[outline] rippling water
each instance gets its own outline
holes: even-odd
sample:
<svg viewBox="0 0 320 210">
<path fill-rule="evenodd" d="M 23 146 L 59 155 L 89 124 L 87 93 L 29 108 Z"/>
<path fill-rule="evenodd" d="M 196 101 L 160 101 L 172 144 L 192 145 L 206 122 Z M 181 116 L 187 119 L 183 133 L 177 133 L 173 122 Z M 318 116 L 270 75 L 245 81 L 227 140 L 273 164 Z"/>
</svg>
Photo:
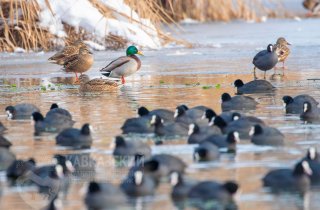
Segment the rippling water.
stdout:
<svg viewBox="0 0 320 210">
<path fill-rule="evenodd" d="M 243 142 L 239 145 L 236 157 L 223 155 L 220 161 L 206 164 L 199 164 L 192 161 L 193 146 L 185 145 L 186 139 L 167 142 L 161 146 L 154 146 L 152 139 L 147 142 L 152 146 L 153 153 L 167 153 L 178 155 L 188 164 L 187 176 L 200 180 L 212 179 L 219 180 L 237 179 L 241 186 L 241 193 L 237 201 L 241 209 L 256 210 L 278 209 L 284 210 L 303 209 L 302 201 L 293 195 L 273 196 L 261 187 L 261 179 L 266 172 L 273 168 L 292 166 L 299 158 L 303 156 L 310 145 L 319 146 L 319 125 L 303 125 L 297 115 L 285 116 L 281 99 L 283 95 L 311 94 L 320 102 L 319 82 L 310 79 L 320 78 L 318 72 L 320 68 L 319 59 L 319 19 L 310 19 L 299 21 L 290 20 L 270 21 L 263 23 L 247 23 L 243 22 L 202 24 L 198 25 L 184 25 L 184 32 L 179 32 L 178 36 L 196 44 L 196 48 L 169 47 L 159 51 L 144 51 L 145 56 L 141 58 L 143 63 L 142 68 L 137 74 L 127 80 L 127 84 L 115 91 L 101 94 L 79 94 L 76 86 L 66 85 L 74 80 L 73 76 L 60 71 L 58 66 L 48 64 L 46 60 L 53 53 L 7 54 L 0 54 L 0 80 L 1 90 L 0 110 L 4 110 L 7 105 L 25 102 L 36 104 L 45 114 L 54 101 L 62 107 L 70 110 L 77 122 L 75 127 L 80 127 L 84 123 L 88 122 L 94 126 L 94 141 L 92 149 L 84 151 L 97 161 L 97 180 L 107 180 L 117 184 L 125 177 L 127 171 L 115 167 L 109 146 L 113 136 L 120 134 L 120 128 L 125 119 L 136 115 L 136 109 L 143 105 L 151 109 L 163 107 L 173 109 L 179 104 L 183 103 L 189 106 L 205 105 L 213 108 L 216 112 L 220 112 L 220 95 L 224 92 L 234 93 L 233 80 L 240 78 L 246 81 L 252 80 L 252 58 L 257 52 L 276 40 L 280 36 L 284 36 L 292 45 L 292 52 L 287 64 L 286 77 L 270 81 L 279 89 L 275 94 L 269 95 L 260 94 L 252 95 L 260 104 L 257 110 L 249 113 L 265 120 L 269 124 L 278 128 L 286 135 L 284 148 L 260 147 Z M 30 122 L 8 121 L 3 111 L 0 119 L 10 130 L 5 136 L 13 143 L 12 151 L 20 158 L 34 157 L 39 164 L 47 164 L 51 162 L 52 155 L 58 153 L 75 153 L 80 151 L 69 151 L 55 145 L 54 136 L 50 135 L 35 140 L 33 136 L 33 126 Z M 38 196 L 34 188 L 23 189 L 6 187 L 5 173 L 0 172 L 2 195 L 0 199 L 0 209 L 40 209 L 44 204 L 42 198 Z M 165 184 L 160 187 L 155 197 L 147 200 L 146 204 L 135 209 L 175 209 L 169 198 L 170 186 Z M 78 179 L 72 186 L 64 205 L 64 209 L 84 209 L 82 189 L 85 184 Z M 99 75 L 97 70 L 115 58 L 123 54 L 123 52 L 95 52 L 95 64 L 88 74 L 93 77 Z M 318 190 L 314 189 L 310 194 L 310 201 L 307 209 L 317 209 L 320 203 Z"/>
</svg>

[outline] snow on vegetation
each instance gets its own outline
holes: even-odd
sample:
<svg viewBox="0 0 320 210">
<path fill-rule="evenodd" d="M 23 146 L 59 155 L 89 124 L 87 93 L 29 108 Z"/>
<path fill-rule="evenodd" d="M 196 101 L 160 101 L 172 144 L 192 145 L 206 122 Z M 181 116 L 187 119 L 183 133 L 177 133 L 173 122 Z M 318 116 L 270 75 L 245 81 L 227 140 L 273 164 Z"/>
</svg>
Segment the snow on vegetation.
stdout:
<svg viewBox="0 0 320 210">
<path fill-rule="evenodd" d="M 106 17 L 95 7 L 91 4 L 89 0 L 57 0 L 51 1 L 41 0 L 37 0 L 41 10 L 39 15 L 41 27 L 47 28 L 50 32 L 60 38 L 64 38 L 68 35 L 64 32 L 63 22 L 73 27 L 78 31 L 83 29 L 93 35 L 94 39 L 98 41 L 99 44 L 91 42 L 89 43 L 93 48 L 97 47 L 98 51 L 103 49 L 101 43 L 104 43 L 105 37 L 111 34 L 122 37 L 130 43 L 143 47 L 157 49 L 161 47 L 161 43 L 154 25 L 147 19 L 140 18 L 138 14 L 134 11 L 122 0 L 99 0 L 102 3 L 112 11 L 112 17 Z M 50 2 L 50 7 L 48 6 L 46 2 Z"/>
</svg>

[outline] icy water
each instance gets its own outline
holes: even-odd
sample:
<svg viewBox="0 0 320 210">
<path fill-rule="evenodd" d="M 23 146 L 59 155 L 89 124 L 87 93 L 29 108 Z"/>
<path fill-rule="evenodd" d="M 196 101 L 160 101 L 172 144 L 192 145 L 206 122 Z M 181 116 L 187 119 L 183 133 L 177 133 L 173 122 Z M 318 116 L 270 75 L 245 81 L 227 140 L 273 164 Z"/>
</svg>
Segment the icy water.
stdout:
<svg viewBox="0 0 320 210">
<path fill-rule="evenodd" d="M 189 49 L 173 46 L 157 51 L 144 51 L 145 56 L 141 58 L 143 63 L 142 68 L 137 74 L 127 80 L 127 84 L 114 91 L 101 94 L 80 94 L 76 86 L 67 85 L 74 80 L 73 75 L 61 72 L 58 66 L 48 64 L 46 59 L 54 53 L 8 54 L 0 54 L 1 92 L 0 110 L 4 110 L 7 105 L 25 102 L 36 104 L 45 114 L 53 101 L 72 112 L 77 128 L 88 121 L 95 129 L 93 136 L 94 140 L 92 149 L 84 151 L 72 151 L 55 146 L 54 135 L 49 135 L 36 140 L 33 135 L 33 126 L 30 122 L 8 121 L 4 112 L 0 115 L 0 120 L 10 129 L 5 136 L 13 143 L 12 150 L 19 159 L 34 157 L 39 165 L 51 163 L 53 154 L 88 153 L 96 160 L 96 180 L 107 180 L 117 184 L 126 176 L 126 168 L 117 168 L 114 163 L 109 145 L 113 137 L 121 133 L 120 127 L 126 118 L 136 116 L 136 109 L 142 105 L 152 109 L 164 107 L 174 110 L 176 106 L 183 103 L 189 106 L 203 105 L 212 107 L 216 112 L 220 112 L 220 95 L 225 92 L 234 93 L 233 80 L 240 78 L 246 81 L 252 80 L 252 58 L 257 52 L 276 40 L 280 36 L 284 36 L 292 44 L 285 77 L 268 78 L 278 89 L 276 93 L 271 95 L 252 95 L 260 104 L 257 110 L 249 113 L 262 119 L 281 130 L 285 135 L 285 147 L 279 148 L 252 146 L 248 141 L 240 143 L 235 158 L 223 154 L 220 161 L 204 164 L 199 164 L 192 161 L 193 146 L 186 145 L 186 137 L 168 142 L 161 146 L 154 146 L 152 139 L 147 141 L 152 147 L 153 153 L 167 153 L 179 156 L 188 164 L 187 176 L 199 180 L 237 180 L 241 187 L 241 192 L 237 199 L 239 209 L 252 210 L 270 210 L 318 209 L 320 203 L 319 190 L 313 189 L 310 193 L 310 202 L 304 202 L 295 195 L 274 196 L 262 188 L 261 179 L 268 170 L 281 167 L 290 167 L 304 155 L 309 146 L 319 146 L 320 136 L 319 125 L 304 125 L 296 115 L 286 116 L 284 112 L 281 99 L 283 95 L 311 94 L 320 102 L 319 81 L 307 79 L 320 79 L 319 48 L 320 32 L 319 28 L 320 20 L 310 19 L 301 21 L 291 20 L 271 20 L 265 23 L 247 23 L 243 22 L 202 24 L 198 25 L 183 25 L 184 31 L 176 35 L 195 44 L 194 48 Z M 0 199 L 0 209 L 41 209 L 46 203 L 42 197 L 37 195 L 35 188 L 9 188 L 6 184 L 4 172 L 0 172 L 0 183 L 2 187 L 2 195 Z M 175 209 L 169 197 L 170 188 L 169 184 L 162 184 L 154 197 L 148 198 L 140 205 L 133 207 L 135 209 Z M 85 181 L 76 179 L 63 203 L 64 209 L 85 209 L 83 202 Z M 99 75 L 97 70 L 124 52 L 95 52 L 95 64 L 88 74 L 93 77 Z M 270 70 L 268 77 L 273 74 Z"/>
</svg>

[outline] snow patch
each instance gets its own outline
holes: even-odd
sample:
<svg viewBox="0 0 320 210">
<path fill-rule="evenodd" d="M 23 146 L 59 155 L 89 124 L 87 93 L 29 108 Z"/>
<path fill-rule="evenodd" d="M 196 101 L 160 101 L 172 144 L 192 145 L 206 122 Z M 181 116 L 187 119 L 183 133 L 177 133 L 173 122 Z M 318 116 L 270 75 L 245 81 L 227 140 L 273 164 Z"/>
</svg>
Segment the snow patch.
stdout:
<svg viewBox="0 0 320 210">
<path fill-rule="evenodd" d="M 24 53 L 27 51 L 24 49 L 19 47 L 15 47 L 17 48 L 14 48 L 14 53 Z"/>
<path fill-rule="evenodd" d="M 194 19 L 189 18 L 185 18 L 185 19 L 179 22 L 182 24 L 196 24 L 200 23 L 200 22 Z"/>
<path fill-rule="evenodd" d="M 105 46 L 99 44 L 95 42 L 86 40 L 86 41 L 83 42 L 90 47 L 92 49 L 98 51 L 102 51 L 106 50 Z"/>
<path fill-rule="evenodd" d="M 48 7 L 45 0 L 37 0 L 41 9 L 40 15 L 39 13 L 41 27 L 45 27 L 53 34 L 60 38 L 64 38 L 66 34 L 63 28 L 63 22 L 67 23 L 75 28 L 75 30 L 80 30 L 82 28 L 93 34 L 94 38 L 98 40 L 100 43 L 104 43 L 105 37 L 111 34 L 120 36 L 126 39 L 131 43 L 144 47 L 155 49 L 161 48 L 161 43 L 155 27 L 150 20 L 140 18 L 138 14 L 125 4 L 123 0 L 101 0 L 102 3 L 114 11 L 112 15 L 116 18 L 107 18 L 87 0 L 66 0 L 50 1 L 50 5 L 51 11 Z"/>
</svg>

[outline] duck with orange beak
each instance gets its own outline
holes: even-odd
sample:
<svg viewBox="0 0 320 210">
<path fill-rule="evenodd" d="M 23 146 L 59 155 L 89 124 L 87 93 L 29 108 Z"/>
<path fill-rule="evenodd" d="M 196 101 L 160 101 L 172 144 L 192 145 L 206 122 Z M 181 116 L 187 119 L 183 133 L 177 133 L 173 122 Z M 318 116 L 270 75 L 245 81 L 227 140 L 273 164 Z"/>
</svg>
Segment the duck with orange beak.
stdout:
<svg viewBox="0 0 320 210">
<path fill-rule="evenodd" d="M 134 46 L 129 46 L 126 51 L 126 56 L 124 56 L 120 57 L 113 61 L 105 67 L 100 70 L 100 71 L 104 76 L 108 77 L 117 78 L 121 78 L 121 80 L 122 84 L 126 83 L 124 78 L 133 74 L 139 70 L 141 66 L 141 62 L 139 58 L 135 54 L 144 55 Z"/>
</svg>

